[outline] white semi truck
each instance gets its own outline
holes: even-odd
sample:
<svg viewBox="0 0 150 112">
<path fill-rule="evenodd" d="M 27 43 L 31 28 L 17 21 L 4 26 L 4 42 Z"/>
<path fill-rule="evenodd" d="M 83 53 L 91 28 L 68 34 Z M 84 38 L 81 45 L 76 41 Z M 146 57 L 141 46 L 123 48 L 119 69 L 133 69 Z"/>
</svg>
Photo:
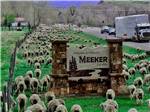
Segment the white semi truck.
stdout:
<svg viewBox="0 0 150 112">
<path fill-rule="evenodd" d="M 141 14 L 139 15 L 133 15 L 127 16 L 117 17 L 116 16 L 115 21 L 116 37 L 118 38 L 122 38 L 132 40 L 139 40 L 137 41 L 144 40 L 150 40 L 150 26 L 148 14 Z"/>
</svg>

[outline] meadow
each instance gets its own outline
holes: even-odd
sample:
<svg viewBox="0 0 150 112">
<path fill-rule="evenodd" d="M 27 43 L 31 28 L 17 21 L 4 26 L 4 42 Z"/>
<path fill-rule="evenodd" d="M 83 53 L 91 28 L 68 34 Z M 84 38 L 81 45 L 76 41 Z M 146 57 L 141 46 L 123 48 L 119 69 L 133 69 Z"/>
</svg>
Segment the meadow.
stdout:
<svg viewBox="0 0 150 112">
<path fill-rule="evenodd" d="M 15 42 L 19 39 L 23 38 L 24 34 L 28 31 L 2 31 L 1 35 L 2 39 L 1 50 L 1 83 L 0 87 L 1 89 L 4 87 L 2 87 L 8 79 L 9 68 L 10 58 L 11 53 L 15 45 Z M 64 100 L 69 111 L 71 107 L 73 104 L 80 104 L 84 111 L 85 112 L 102 112 L 102 111 L 99 107 L 100 103 L 104 102 L 106 98 L 105 97 L 105 96 L 77 96 L 73 97 L 63 97 Z M 75 37 L 73 41 L 72 39 L 68 44 L 73 46 L 74 45 L 79 44 L 89 45 L 87 46 L 93 45 L 90 43 L 95 43 L 106 46 L 107 44 L 108 43 L 104 40 L 98 37 L 91 35 L 90 34 L 81 32 L 79 33 L 72 31 L 67 31 L 63 34 L 67 36 L 71 36 Z M 148 110 L 147 103 L 146 105 L 145 101 L 143 105 L 136 105 L 135 100 L 129 100 L 131 99 L 127 96 L 117 96 L 116 99 L 119 105 L 119 112 L 126 112 L 132 107 L 136 108 L 138 111 L 139 112 L 150 112 L 150 110 Z M 25 73 L 29 70 L 35 71 L 33 66 L 29 66 L 26 60 L 23 58 L 22 53 L 20 49 L 18 49 L 16 60 L 16 65 L 15 69 L 14 78 L 20 75 L 25 75 Z M 133 48 L 127 47 L 128 46 L 123 46 L 123 53 L 138 54 L 140 54 L 144 52 L 145 51 L 140 51 L 140 52 Z M 41 70 L 42 68 L 42 76 L 49 74 L 51 74 L 51 65 L 48 66 L 42 65 Z M 144 101 L 149 98 L 150 98 L 150 94 L 147 89 L 147 85 L 143 87 L 145 94 Z M 133 67 L 135 63 L 136 63 L 140 60 L 135 61 L 127 60 L 127 66 L 129 67 Z M 127 85 L 132 84 L 132 83 L 135 78 L 135 77 L 133 77 L 127 81 Z M 141 76 L 139 72 L 136 72 L 136 77 Z M 13 111 L 13 112 L 17 112 L 17 105 Z M 27 94 L 28 98 L 29 97 L 31 93 L 29 91 Z M 146 58 L 146 59 L 150 61 L 150 57 Z M 89 42 L 90 39 L 91 42 Z M 88 41 L 84 41 L 85 40 L 86 40 Z"/>
</svg>

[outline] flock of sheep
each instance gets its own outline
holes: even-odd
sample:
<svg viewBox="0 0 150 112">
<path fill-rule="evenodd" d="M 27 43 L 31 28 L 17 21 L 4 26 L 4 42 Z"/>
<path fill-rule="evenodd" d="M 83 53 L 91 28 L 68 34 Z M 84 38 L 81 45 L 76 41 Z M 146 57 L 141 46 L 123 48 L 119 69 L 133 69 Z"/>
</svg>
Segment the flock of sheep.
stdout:
<svg viewBox="0 0 150 112">
<path fill-rule="evenodd" d="M 55 94 L 51 91 L 46 91 L 51 89 L 52 80 L 50 77 L 50 75 L 46 75 L 42 77 L 42 73 L 41 66 L 43 64 L 49 65 L 48 64 L 52 63 L 51 52 L 52 48 L 50 43 L 52 39 L 58 39 L 63 37 L 63 39 L 68 39 L 72 40 L 72 39 L 62 35 L 62 33 L 69 29 L 69 26 L 57 26 L 55 25 L 51 27 L 48 27 L 42 24 L 43 25 L 38 26 L 29 36 L 27 39 L 20 48 L 24 57 L 29 65 L 30 66 L 34 66 L 34 72 L 30 70 L 26 72 L 25 76 L 20 76 L 16 77 L 14 87 L 15 93 L 17 97 L 16 101 L 18 105 L 18 112 L 68 112 L 67 107 L 66 109 L 65 101 L 62 99 L 56 98 Z M 142 90 L 144 84 L 146 86 L 150 85 L 150 72 L 150 61 L 144 60 L 144 59 L 148 56 L 144 53 L 140 55 L 131 55 L 126 53 L 124 54 L 123 63 L 123 69 L 122 76 L 123 74 L 126 81 L 132 78 L 130 77 L 135 78 L 133 84 L 127 86 L 127 89 L 130 94 L 131 99 L 135 98 L 137 104 L 143 104 L 144 93 L 143 88 Z M 112 89 L 108 89 L 106 93 L 106 101 L 100 104 L 101 109 L 105 112 L 117 112 L 119 107 L 118 103 L 115 100 L 115 93 Z M 83 112 L 83 111 L 80 105 L 76 104 L 74 104 L 71 109 L 71 112 Z M 131 59 L 133 61 L 137 60 L 141 60 L 133 67 L 128 68 L 127 63 L 127 59 Z M 26 91 L 31 91 L 32 95 L 28 98 L 26 94 Z M 131 108 L 128 112 L 138 112 L 135 108 Z M 136 77 L 135 75 L 138 70 L 141 74 L 141 77 Z M 148 105 L 150 109 L 150 99 L 145 100 L 148 104 Z M 78 46 L 80 50 L 86 46 L 80 45 L 82 46 Z M 146 88 L 148 89 L 146 90 L 150 92 L 150 86 Z M 28 101 L 29 100 L 30 104 L 31 105 L 27 107 Z M 45 92 L 44 94 L 38 94 L 41 92 Z"/>
</svg>

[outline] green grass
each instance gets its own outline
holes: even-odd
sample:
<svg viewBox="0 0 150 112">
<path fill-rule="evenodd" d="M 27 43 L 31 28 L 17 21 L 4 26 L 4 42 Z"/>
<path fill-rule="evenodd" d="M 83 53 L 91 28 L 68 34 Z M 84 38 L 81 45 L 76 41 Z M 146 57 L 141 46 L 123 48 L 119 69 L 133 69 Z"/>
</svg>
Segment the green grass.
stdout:
<svg viewBox="0 0 150 112">
<path fill-rule="evenodd" d="M 10 57 L 11 52 L 14 46 L 16 41 L 21 38 L 23 38 L 19 36 L 21 36 L 25 33 L 23 31 L 21 32 L 11 32 L 6 31 L 2 32 L 2 53 L 1 51 L 2 57 L 2 70 L 2 84 L 6 81 L 8 80 L 8 72 Z M 102 111 L 99 107 L 100 103 L 104 102 L 105 101 L 105 97 L 103 96 L 86 96 L 82 97 L 77 96 L 73 97 L 63 97 L 64 101 L 65 100 L 68 110 L 70 110 L 72 105 L 75 104 L 80 104 L 85 112 L 102 112 Z M 96 43 L 102 45 L 106 45 L 107 43 L 105 40 L 101 39 L 87 33 L 82 33 L 84 32 L 77 33 L 72 31 L 68 31 L 63 33 L 67 36 L 73 36 L 71 37 L 75 38 L 68 43 L 73 46 L 73 45 L 80 44 L 91 45 L 91 43 Z M 119 112 L 127 112 L 131 107 L 135 107 L 140 112 L 148 112 L 148 109 L 145 101 L 143 105 L 139 106 L 135 104 L 135 100 L 131 100 L 126 96 L 117 96 L 116 99 L 119 105 Z M 16 61 L 16 64 L 14 78 L 20 75 L 25 75 L 26 71 L 30 70 L 34 71 L 34 67 L 33 66 L 29 66 L 26 61 L 22 56 L 21 50 L 18 50 Z M 123 52 L 126 52 L 132 54 L 139 54 L 145 52 L 143 51 L 139 52 L 133 48 L 127 47 L 128 46 L 123 46 Z M 46 66 L 42 65 L 42 76 L 51 72 L 51 64 L 50 66 Z M 146 90 L 146 86 L 144 86 L 145 95 L 144 100 L 150 98 L 150 93 Z M 130 67 L 133 67 L 132 66 L 139 61 L 136 61 L 132 62 L 131 60 L 127 60 L 129 68 Z M 132 83 L 135 78 L 135 77 L 132 77 L 127 83 L 128 85 Z M 136 77 L 139 76 L 140 76 L 140 72 L 136 72 Z M 27 96 L 29 97 L 31 93 L 30 92 L 26 92 Z M 17 112 L 17 106 L 16 106 L 14 111 L 12 112 Z M 150 60 L 150 56 L 146 59 Z M 28 104 L 29 106 L 29 102 L 28 100 Z"/>
</svg>

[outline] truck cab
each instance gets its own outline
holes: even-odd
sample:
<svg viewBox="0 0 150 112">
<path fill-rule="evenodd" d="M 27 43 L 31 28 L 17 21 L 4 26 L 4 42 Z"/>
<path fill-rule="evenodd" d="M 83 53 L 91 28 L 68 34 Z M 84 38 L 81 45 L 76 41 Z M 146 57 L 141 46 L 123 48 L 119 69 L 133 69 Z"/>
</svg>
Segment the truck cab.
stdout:
<svg viewBox="0 0 150 112">
<path fill-rule="evenodd" d="M 140 37 L 137 39 L 142 40 L 150 40 L 150 23 L 140 23 L 142 24 L 137 24 L 136 28 L 134 29 L 136 29 L 137 37 Z"/>
</svg>

